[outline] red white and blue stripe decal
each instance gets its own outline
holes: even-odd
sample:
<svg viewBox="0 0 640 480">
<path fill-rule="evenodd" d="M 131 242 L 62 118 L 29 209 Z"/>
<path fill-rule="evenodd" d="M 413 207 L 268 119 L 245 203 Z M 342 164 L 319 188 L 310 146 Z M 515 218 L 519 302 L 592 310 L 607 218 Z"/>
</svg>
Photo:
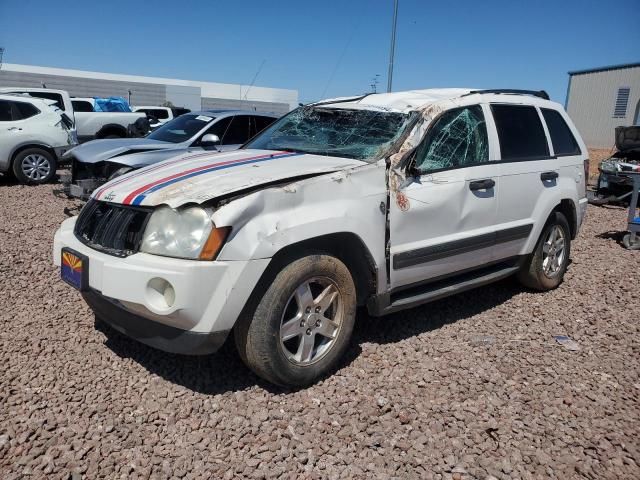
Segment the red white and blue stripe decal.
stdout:
<svg viewBox="0 0 640 480">
<path fill-rule="evenodd" d="M 168 186 L 187 179 L 214 171 L 245 165 L 302 155 L 300 153 L 290 152 L 278 152 L 242 158 L 233 160 L 221 161 L 197 167 L 159 179 L 138 188 L 126 196 L 122 203 L 126 205 L 140 205 L 148 195 Z M 163 162 L 162 167 L 168 164 Z M 187 159 L 181 158 L 181 162 Z M 145 174 L 150 170 L 145 170 Z"/>
<path fill-rule="evenodd" d="M 94 198 L 97 200 L 107 191 L 118 185 L 140 176 L 172 164 L 183 162 L 195 158 L 205 156 L 212 156 L 211 152 L 205 152 L 185 157 L 181 156 L 178 158 L 171 161 L 163 162 L 153 166 L 139 170 L 137 172 L 113 181 L 98 189 L 94 194 Z"/>
</svg>

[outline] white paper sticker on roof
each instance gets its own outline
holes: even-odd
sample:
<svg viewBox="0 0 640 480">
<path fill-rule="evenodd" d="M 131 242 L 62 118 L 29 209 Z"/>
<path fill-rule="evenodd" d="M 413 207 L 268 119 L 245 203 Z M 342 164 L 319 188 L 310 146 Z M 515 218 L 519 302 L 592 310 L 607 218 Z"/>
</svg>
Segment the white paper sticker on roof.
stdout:
<svg viewBox="0 0 640 480">
<path fill-rule="evenodd" d="M 213 118 L 208 116 L 202 115 L 200 115 L 195 118 L 197 120 L 208 122 L 212 120 Z"/>
</svg>

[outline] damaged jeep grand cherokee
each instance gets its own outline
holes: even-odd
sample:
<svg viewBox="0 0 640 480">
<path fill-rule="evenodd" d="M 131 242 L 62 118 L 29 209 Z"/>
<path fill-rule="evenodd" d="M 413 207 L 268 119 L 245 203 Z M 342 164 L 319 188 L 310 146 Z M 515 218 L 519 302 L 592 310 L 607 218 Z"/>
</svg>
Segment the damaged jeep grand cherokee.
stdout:
<svg viewBox="0 0 640 480">
<path fill-rule="evenodd" d="M 548 100 L 544 91 L 437 89 L 334 99 L 303 106 L 283 117 L 238 151 L 216 154 L 205 152 L 186 155 L 119 177 L 96 190 L 78 217 L 66 220 L 55 235 L 53 256 L 64 280 L 78 289 L 99 320 L 150 346 L 170 352 L 198 355 L 212 353 L 232 334 L 241 357 L 258 375 L 278 385 L 307 386 L 332 370 L 348 345 L 358 306 L 365 306 L 372 315 L 386 315 L 516 274 L 524 285 L 543 292 L 561 284 L 568 263 L 571 246 L 586 212 L 585 180 L 588 163 L 584 144 L 561 106 Z"/>
</svg>

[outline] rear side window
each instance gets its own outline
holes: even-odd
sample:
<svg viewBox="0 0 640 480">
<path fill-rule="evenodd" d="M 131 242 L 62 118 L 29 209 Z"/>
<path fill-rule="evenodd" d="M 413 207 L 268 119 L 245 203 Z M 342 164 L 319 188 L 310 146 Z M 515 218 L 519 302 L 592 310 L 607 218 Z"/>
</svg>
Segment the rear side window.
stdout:
<svg viewBox="0 0 640 480">
<path fill-rule="evenodd" d="M 11 103 L 8 101 L 4 100 L 0 100 L 0 122 L 8 122 L 13 120 L 12 110 Z"/>
<path fill-rule="evenodd" d="M 240 115 L 238 116 L 224 118 L 211 127 L 207 133 L 212 133 L 217 135 L 221 140 L 221 145 L 228 145 L 243 144 L 247 142 L 251 134 L 249 116 Z"/>
<path fill-rule="evenodd" d="M 29 103 L 19 102 L 12 102 L 14 107 L 14 120 L 22 119 L 26 119 L 32 117 L 36 115 L 40 112 L 35 106 Z"/>
<path fill-rule="evenodd" d="M 64 112 L 65 109 L 63 98 L 61 94 L 54 93 L 50 92 L 41 92 L 38 91 L 34 92 L 28 92 L 30 96 L 38 98 L 53 100 L 56 102 L 56 106 Z"/>
<path fill-rule="evenodd" d="M 72 100 L 72 105 L 74 109 L 74 111 L 79 112 L 93 112 L 93 106 L 91 102 L 82 100 Z"/>
<path fill-rule="evenodd" d="M 491 105 L 499 139 L 502 160 L 533 160 L 549 156 L 549 150 L 544 130 L 537 111 L 534 106 L 512 105 L 499 105 Z"/>
<path fill-rule="evenodd" d="M 571 131 L 559 112 L 549 109 L 541 109 L 544 118 L 550 135 L 555 155 L 558 156 L 575 155 L 579 155 L 581 152 L 576 140 Z"/>
</svg>

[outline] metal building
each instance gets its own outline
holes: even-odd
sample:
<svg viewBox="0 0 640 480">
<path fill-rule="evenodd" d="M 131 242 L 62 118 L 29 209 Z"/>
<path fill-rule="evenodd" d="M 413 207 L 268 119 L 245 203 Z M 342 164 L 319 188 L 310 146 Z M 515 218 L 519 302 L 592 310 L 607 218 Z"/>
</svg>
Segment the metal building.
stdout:
<svg viewBox="0 0 640 480">
<path fill-rule="evenodd" d="M 569 81 L 565 106 L 568 113 L 576 125 L 587 146 L 598 148 L 611 148 L 614 144 L 614 129 L 618 126 L 640 125 L 640 63 L 633 63 L 569 72 Z"/>
<path fill-rule="evenodd" d="M 229 84 L 116 74 L 13 64 L 5 64 L 0 67 L 0 87 L 40 87 L 44 85 L 48 88 L 67 90 L 73 97 L 101 97 L 118 96 L 128 99 L 132 105 L 149 105 L 160 106 L 168 101 L 177 107 L 185 107 L 192 110 L 209 109 L 245 109 L 283 114 L 298 106 L 298 90 L 281 89 L 235 84 Z"/>
</svg>

